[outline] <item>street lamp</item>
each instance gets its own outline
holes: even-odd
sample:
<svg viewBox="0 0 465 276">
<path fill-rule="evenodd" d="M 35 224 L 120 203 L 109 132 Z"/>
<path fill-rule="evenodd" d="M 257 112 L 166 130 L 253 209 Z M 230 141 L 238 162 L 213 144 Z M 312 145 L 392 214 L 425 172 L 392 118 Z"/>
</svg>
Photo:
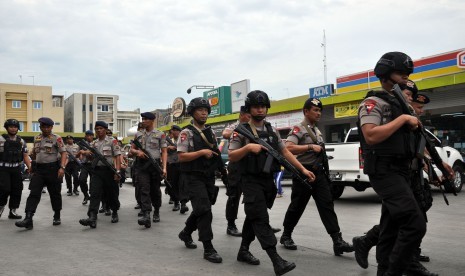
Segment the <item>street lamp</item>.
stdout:
<svg viewBox="0 0 465 276">
<path fill-rule="evenodd" d="M 190 94 L 192 91 L 191 92 L 192 88 L 199 89 L 214 89 L 215 87 L 211 85 L 195 85 L 191 86 L 188 90 L 187 88 L 187 94 Z"/>
</svg>

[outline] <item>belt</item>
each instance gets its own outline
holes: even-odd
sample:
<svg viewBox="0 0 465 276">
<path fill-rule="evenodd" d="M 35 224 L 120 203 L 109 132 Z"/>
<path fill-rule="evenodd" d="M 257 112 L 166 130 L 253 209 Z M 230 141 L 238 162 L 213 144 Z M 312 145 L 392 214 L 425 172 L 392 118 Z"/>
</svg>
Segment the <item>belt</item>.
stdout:
<svg viewBox="0 0 465 276">
<path fill-rule="evenodd" d="M 0 162 L 0 167 L 18 167 L 22 164 L 19 162 L 11 163 L 5 162 Z"/>
<path fill-rule="evenodd" d="M 50 163 L 36 163 L 36 167 L 39 169 L 46 168 L 55 168 L 59 167 L 59 166 L 58 162 L 52 162 Z"/>
</svg>

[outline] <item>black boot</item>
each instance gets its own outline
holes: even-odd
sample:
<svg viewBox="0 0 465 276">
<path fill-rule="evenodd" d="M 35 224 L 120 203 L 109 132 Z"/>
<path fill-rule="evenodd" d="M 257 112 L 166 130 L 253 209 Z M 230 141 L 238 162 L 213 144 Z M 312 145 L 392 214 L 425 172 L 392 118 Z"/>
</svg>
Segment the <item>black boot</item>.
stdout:
<svg viewBox="0 0 465 276">
<path fill-rule="evenodd" d="M 237 227 L 236 226 L 234 223 L 228 223 L 227 232 L 226 230 L 227 235 L 230 235 L 236 237 L 241 237 L 242 235 L 242 233 L 238 231 Z"/>
<path fill-rule="evenodd" d="M 70 188 L 67 192 L 67 196 L 72 196 L 72 192 Z"/>
<path fill-rule="evenodd" d="M 96 228 L 96 225 L 97 215 L 93 212 L 89 214 L 89 218 L 85 219 L 83 219 L 79 220 L 79 223 L 84 226 L 90 226 L 92 228 Z"/>
<path fill-rule="evenodd" d="M 180 206 L 179 202 L 175 202 L 173 207 L 172 211 L 179 211 L 180 210 Z"/>
<path fill-rule="evenodd" d="M 204 259 L 208 260 L 209 262 L 216 263 L 220 263 L 222 262 L 222 258 L 217 252 L 215 249 L 205 249 L 204 252 Z"/>
<path fill-rule="evenodd" d="M 353 237 L 353 247 L 355 252 L 355 256 L 356 260 L 360 267 L 364 268 L 365 270 L 368 266 L 368 254 L 371 248 L 374 246 L 370 240 L 365 236 L 361 236 L 357 237 Z"/>
<path fill-rule="evenodd" d="M 16 209 L 10 209 L 8 217 L 10 219 L 22 219 L 22 216 L 17 214 L 16 211 Z"/>
<path fill-rule="evenodd" d="M 186 247 L 190 249 L 196 249 L 197 247 L 198 246 L 194 243 L 192 238 L 190 234 L 189 234 L 184 230 L 182 230 L 178 235 L 179 239 L 183 241 L 184 242 Z"/>
<path fill-rule="evenodd" d="M 438 276 L 439 274 L 431 272 L 419 262 L 419 261 L 415 256 L 412 261 L 410 263 L 404 274 L 408 276 Z"/>
<path fill-rule="evenodd" d="M 259 265 L 260 263 L 259 259 L 258 259 L 252 255 L 247 246 L 241 246 L 238 253 L 237 258 L 237 260 L 240 262 L 244 262 L 253 265 Z"/>
<path fill-rule="evenodd" d="M 151 222 L 150 211 L 144 211 L 143 217 L 142 217 L 138 219 L 138 223 L 139 225 L 143 225 L 147 228 L 150 228 L 151 226 Z"/>
<path fill-rule="evenodd" d="M 82 202 L 82 205 L 87 205 L 87 204 L 89 200 L 89 196 L 87 195 L 86 194 Z"/>
<path fill-rule="evenodd" d="M 34 229 L 33 228 L 33 220 L 32 218 L 34 214 L 31 212 L 26 212 L 26 216 L 25 216 L 24 220 L 15 222 L 16 227 L 25 228 L 28 230 Z"/>
<path fill-rule="evenodd" d="M 287 261 L 281 258 L 278 254 L 275 247 L 271 248 L 266 250 L 266 251 L 270 258 L 273 264 L 274 270 L 276 275 L 282 275 L 294 269 L 297 266 L 293 263 Z"/>
<path fill-rule="evenodd" d="M 112 213 L 110 209 L 111 208 L 106 208 L 104 212 L 105 216 L 109 216 L 113 214 Z"/>
<path fill-rule="evenodd" d="M 297 250 L 297 247 L 290 235 L 283 234 L 280 239 L 280 242 L 286 249 L 291 250 Z"/>
<path fill-rule="evenodd" d="M 160 222 L 160 217 L 159 210 L 160 209 L 156 208 L 154 210 L 153 218 L 153 222 L 155 223 Z"/>
<path fill-rule="evenodd" d="M 345 252 L 353 252 L 354 250 L 353 246 L 344 241 L 340 232 L 331 234 L 330 235 L 333 241 L 333 247 L 334 253 L 336 256 L 340 256 L 341 255 Z"/>
<path fill-rule="evenodd" d="M 51 223 L 55 226 L 57 226 L 61 224 L 60 211 L 55 211 L 53 219 L 53 223 Z"/>
<path fill-rule="evenodd" d="M 183 214 L 187 212 L 188 210 L 189 212 L 189 208 L 187 207 L 185 202 L 181 202 L 181 204 L 180 213 Z"/>
<path fill-rule="evenodd" d="M 111 223 L 117 223 L 119 220 L 118 214 L 117 210 L 113 210 L 112 214 L 111 215 Z"/>
</svg>

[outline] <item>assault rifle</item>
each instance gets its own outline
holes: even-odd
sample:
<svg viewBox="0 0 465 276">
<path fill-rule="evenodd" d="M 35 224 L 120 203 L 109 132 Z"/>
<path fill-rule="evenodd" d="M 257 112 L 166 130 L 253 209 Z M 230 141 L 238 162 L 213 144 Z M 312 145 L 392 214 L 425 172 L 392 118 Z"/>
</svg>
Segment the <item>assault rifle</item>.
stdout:
<svg viewBox="0 0 465 276">
<path fill-rule="evenodd" d="M 117 171 L 115 167 L 111 164 L 110 164 L 106 158 L 94 148 L 82 140 L 78 142 L 78 145 L 85 149 L 90 151 L 97 162 L 94 161 L 96 166 L 99 160 L 101 162 L 115 174 L 116 174 L 121 177 L 121 176 Z"/>
<path fill-rule="evenodd" d="M 423 125 L 419 125 L 418 131 L 422 138 L 419 144 L 427 149 L 434 163 L 437 167 L 442 173 L 445 178 L 449 173 L 445 167 L 444 168 L 443 162 L 434 145 L 429 138 L 425 130 Z M 399 85 L 395 84 L 392 90 L 395 97 L 399 102 L 401 107 L 404 114 L 413 115 Z M 453 188 L 451 183 L 447 177 L 443 180 L 437 179 L 446 187 L 450 187 L 456 197 L 457 195 Z M 423 153 L 417 150 L 417 156 L 422 158 Z"/>
<path fill-rule="evenodd" d="M 90 173 L 88 169 L 88 168 L 85 167 L 80 160 L 77 159 L 72 153 L 68 153 L 68 157 L 71 161 L 76 163 L 79 168 L 79 169 L 83 169 Z"/>
<path fill-rule="evenodd" d="M 302 175 L 295 167 L 276 150 L 273 147 L 263 140 L 259 138 L 254 136 L 243 124 L 239 124 L 236 128 L 235 131 L 242 135 L 248 139 L 266 148 L 268 154 L 278 162 L 285 168 L 293 174 L 299 181 L 305 185 L 310 189 L 312 189 L 312 187 L 306 176 Z M 267 164 L 271 165 L 272 159 L 268 158 L 266 161 L 265 167 L 267 167 Z"/>
<path fill-rule="evenodd" d="M 169 188 L 173 189 L 172 185 L 171 184 L 166 177 L 167 176 L 163 176 L 163 171 L 160 165 L 151 155 L 147 150 L 143 148 L 141 143 L 136 139 L 134 139 L 133 142 L 134 145 L 145 154 L 148 159 L 149 163 L 153 165 L 160 175 L 161 176 L 163 177 L 164 182 Z"/>
</svg>

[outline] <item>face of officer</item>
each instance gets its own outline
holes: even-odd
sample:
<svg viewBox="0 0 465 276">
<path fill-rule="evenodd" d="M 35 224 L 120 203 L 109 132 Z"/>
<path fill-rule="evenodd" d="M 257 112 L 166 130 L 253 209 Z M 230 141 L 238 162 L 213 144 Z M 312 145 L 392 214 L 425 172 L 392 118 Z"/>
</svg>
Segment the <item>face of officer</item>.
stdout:
<svg viewBox="0 0 465 276">
<path fill-rule="evenodd" d="M 200 125 L 204 125 L 206 123 L 208 116 L 208 109 L 205 107 L 199 107 L 194 110 L 192 116 L 195 121 Z"/>
<path fill-rule="evenodd" d="M 86 134 L 88 135 L 85 135 L 85 138 L 87 142 L 92 142 L 94 138 L 94 136 L 90 134 Z"/>
<path fill-rule="evenodd" d="M 46 125 L 41 123 L 40 126 L 41 131 L 44 136 L 49 136 L 51 134 L 53 127 L 54 126 Z"/>
<path fill-rule="evenodd" d="M 151 120 L 147 118 L 143 117 L 142 118 L 142 128 L 146 129 L 148 128 L 152 128 L 154 123 L 154 120 Z"/>
<path fill-rule="evenodd" d="M 404 72 L 396 71 L 395 71 L 391 73 L 390 78 L 394 83 L 393 85 L 397 83 L 398 84 L 406 84 L 408 80 L 409 76 L 409 74 Z"/>
<path fill-rule="evenodd" d="M 66 141 L 68 145 L 72 145 L 74 141 L 72 140 L 74 139 L 68 138 Z"/>
<path fill-rule="evenodd" d="M 11 125 L 9 127 L 8 125 L 6 129 L 7 131 L 10 136 L 14 136 L 16 135 L 18 131 L 18 127 Z"/>
<path fill-rule="evenodd" d="M 95 130 L 95 135 L 96 133 L 97 138 L 101 139 L 105 138 L 105 137 L 107 134 L 107 129 L 103 128 L 105 127 L 99 126 L 97 126 L 93 129 Z"/>
<path fill-rule="evenodd" d="M 304 115 L 307 120 L 311 123 L 313 124 L 319 121 L 321 117 L 321 108 L 320 108 L 316 106 L 310 106 L 310 109 L 304 109 Z"/>
<path fill-rule="evenodd" d="M 248 122 L 250 121 L 251 117 L 250 113 L 242 112 L 241 114 L 240 112 L 239 120 L 241 123 Z"/>
<path fill-rule="evenodd" d="M 266 118 L 267 112 L 267 107 L 264 105 L 253 105 L 251 106 L 250 107 L 250 115 L 253 120 L 257 122 L 261 122 L 262 121 Z"/>
<path fill-rule="evenodd" d="M 413 101 L 413 95 L 412 91 L 408 90 L 410 89 L 405 89 L 403 90 L 402 91 L 404 96 L 407 100 L 407 101 L 410 105 Z"/>
<path fill-rule="evenodd" d="M 170 130 L 172 136 L 174 139 L 178 139 L 180 132 L 180 131 L 172 129 L 171 132 Z"/>
<path fill-rule="evenodd" d="M 422 115 L 424 112 L 423 107 L 424 109 L 424 104 L 419 103 L 415 102 L 412 102 L 411 104 L 415 112 L 418 116 Z"/>
</svg>

